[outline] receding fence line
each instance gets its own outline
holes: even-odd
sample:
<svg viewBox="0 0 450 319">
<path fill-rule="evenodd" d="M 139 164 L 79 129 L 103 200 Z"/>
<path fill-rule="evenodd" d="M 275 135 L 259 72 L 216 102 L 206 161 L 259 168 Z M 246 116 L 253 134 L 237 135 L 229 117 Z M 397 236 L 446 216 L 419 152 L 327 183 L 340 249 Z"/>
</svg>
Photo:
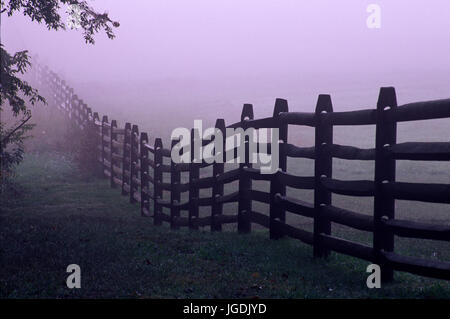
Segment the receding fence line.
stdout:
<svg viewBox="0 0 450 319">
<path fill-rule="evenodd" d="M 34 71 L 34 79 L 40 88 L 48 94 L 48 103 L 64 111 L 81 130 L 89 130 L 93 139 L 98 140 L 98 161 L 102 168 L 102 173 L 110 179 L 111 187 L 121 187 L 121 193 L 128 196 L 131 203 L 140 202 L 142 216 L 152 216 L 155 224 L 169 223 L 172 230 L 183 226 L 195 230 L 202 226 L 210 226 L 212 231 L 220 231 L 224 223 L 237 223 L 238 233 L 250 233 L 252 222 L 270 229 L 270 238 L 276 239 L 287 236 L 298 239 L 314 247 L 314 256 L 323 257 L 334 251 L 379 264 L 382 270 L 382 280 L 392 281 L 394 270 L 409 272 L 420 275 L 450 280 L 450 262 L 437 261 L 399 255 L 394 252 L 394 236 L 450 241 L 450 225 L 435 225 L 395 219 L 395 203 L 396 199 L 450 204 L 450 184 L 427 184 L 396 182 L 395 165 L 397 160 L 450 161 L 450 142 L 396 142 L 398 122 L 450 118 L 450 99 L 413 103 L 397 106 L 395 89 L 391 87 L 381 88 L 376 109 L 370 109 L 346 112 L 333 112 L 330 95 L 320 95 L 314 113 L 289 112 L 287 100 L 277 99 L 273 117 L 254 119 L 252 104 L 245 104 L 239 122 L 226 126 L 223 119 L 218 119 L 215 126 L 223 132 L 227 128 L 276 128 L 280 130 L 279 171 L 274 174 L 262 174 L 249 163 L 249 140 L 245 140 L 246 163 L 241 163 L 237 169 L 225 171 L 223 163 L 194 163 L 194 153 L 190 164 L 165 164 L 164 158 L 170 158 L 171 149 L 163 148 L 162 140 L 158 137 L 151 145 L 146 132 L 139 133 L 138 126 L 127 123 L 120 129 L 115 120 L 109 121 L 105 115 L 100 122 L 98 113 L 93 113 L 56 74 L 47 68 L 36 64 Z M 374 149 L 365 149 L 333 143 L 333 126 L 376 125 L 376 145 Z M 337 180 L 332 177 L 332 158 L 352 160 L 375 160 L 375 180 L 349 181 Z M 341 195 L 374 197 L 374 208 L 373 217 L 333 206 L 332 193 Z M 373 243 L 372 247 L 332 236 L 331 227 L 332 222 L 373 233 Z M 315 127 L 315 147 L 299 147 L 288 143 L 288 125 Z M 313 159 L 315 164 L 314 176 L 295 176 L 287 173 L 287 157 Z M 312 233 L 286 224 L 286 212 L 314 219 L 314 229 Z M 314 190 L 314 204 L 286 196 L 286 187 Z M 254 190 L 252 186 L 252 180 L 265 180 L 270 182 L 270 193 Z M 252 200 L 271 205 L 269 216 L 253 210 Z M 224 203 L 238 203 L 237 215 L 223 215 Z M 235 181 L 239 184 L 238 191 L 224 195 L 224 185 Z M 204 146 L 212 141 L 202 141 L 198 131 L 191 129 L 191 142 L 200 141 Z M 213 177 L 200 177 L 200 169 L 213 165 Z M 211 207 L 211 216 L 199 217 L 199 208 L 204 206 Z M 200 197 L 200 189 L 212 189 L 212 197 Z M 182 172 L 189 173 L 189 181 L 183 183 L 179 177 Z M 187 201 L 181 202 L 181 193 L 189 192 Z M 163 173 L 170 173 L 170 183 L 164 182 Z M 170 192 L 170 200 L 163 199 L 163 191 Z M 188 217 L 182 217 L 179 211 L 188 211 Z M 163 208 L 170 209 L 170 215 L 163 212 Z"/>
</svg>

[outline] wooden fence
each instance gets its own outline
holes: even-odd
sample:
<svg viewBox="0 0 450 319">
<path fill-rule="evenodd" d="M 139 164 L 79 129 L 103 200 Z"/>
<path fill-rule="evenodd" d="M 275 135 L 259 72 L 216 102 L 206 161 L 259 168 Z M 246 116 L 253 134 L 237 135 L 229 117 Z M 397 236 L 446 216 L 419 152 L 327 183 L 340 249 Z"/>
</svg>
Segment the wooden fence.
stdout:
<svg viewBox="0 0 450 319">
<path fill-rule="evenodd" d="M 80 129 L 89 130 L 93 138 L 98 140 L 98 160 L 105 176 L 109 178 L 111 187 L 121 188 L 121 195 L 128 196 L 131 203 L 140 203 L 141 216 L 152 216 L 155 225 L 169 223 L 171 228 L 188 227 L 195 230 L 202 226 L 210 226 L 212 231 L 220 231 L 223 224 L 237 223 L 238 233 L 249 233 L 253 222 L 270 229 L 270 237 L 274 239 L 288 236 L 313 246 L 314 256 L 323 257 L 334 251 L 363 259 L 381 265 L 383 282 L 392 280 L 394 270 L 450 280 L 450 262 L 423 259 L 395 254 L 394 249 L 394 236 L 450 241 L 450 224 L 435 225 L 395 219 L 395 200 L 403 200 L 450 204 L 450 184 L 433 184 L 396 182 L 395 160 L 450 161 L 450 142 L 418 142 L 396 143 L 397 123 L 401 122 L 445 118 L 450 118 L 450 99 L 415 103 L 397 106 L 395 89 L 391 87 L 381 88 L 376 108 L 345 112 L 333 112 L 330 95 L 320 95 L 314 113 L 289 112 L 287 100 L 277 99 L 272 117 L 254 120 L 252 104 L 245 104 L 239 122 L 226 126 L 224 120 L 218 119 L 215 126 L 224 132 L 226 128 L 278 128 L 280 133 L 279 150 L 279 171 L 274 174 L 262 174 L 248 162 L 240 164 L 237 169 L 226 170 L 223 163 L 194 163 L 188 164 L 166 163 L 171 154 L 171 147 L 164 148 L 160 137 L 151 142 L 146 132 L 139 132 L 138 126 L 126 123 L 124 127 L 119 127 L 117 122 L 105 116 L 101 118 L 76 96 L 71 88 L 47 67 L 36 66 L 35 79 L 42 89 L 47 89 L 49 103 L 64 111 Z M 376 128 L 376 146 L 372 149 L 365 149 L 333 143 L 333 127 L 338 126 L 352 126 L 373 124 Z M 351 160 L 375 161 L 375 180 L 344 181 L 332 178 L 332 158 Z M 374 197 L 373 217 L 334 206 L 332 200 L 332 194 Z M 373 233 L 373 245 L 369 246 L 335 237 L 331 233 L 331 223 L 337 223 L 359 230 Z M 298 147 L 288 142 L 288 125 L 315 127 L 315 146 L 308 148 Z M 287 172 L 287 157 L 298 158 L 308 158 L 314 160 L 314 176 L 295 176 Z M 314 222 L 313 233 L 286 224 L 286 212 L 312 218 Z M 309 203 L 286 195 L 286 187 L 314 190 L 314 203 Z M 252 189 L 252 180 L 264 180 L 270 182 L 270 193 Z M 252 209 L 252 200 L 270 204 L 270 216 Z M 238 212 L 233 215 L 223 214 L 223 204 L 233 202 L 238 203 Z M 238 190 L 224 195 L 224 184 L 238 181 Z M 200 178 L 200 169 L 213 165 L 213 176 Z M 211 216 L 199 217 L 199 207 L 211 206 Z M 204 145 L 212 141 L 201 141 L 198 132 L 191 130 L 191 141 L 200 140 Z M 212 197 L 199 197 L 201 189 L 212 189 Z M 190 175 L 188 182 L 181 182 L 180 175 L 184 172 Z M 163 182 L 163 173 L 170 173 L 170 182 Z M 188 191 L 188 200 L 180 201 L 181 194 Z M 170 192 L 170 198 L 166 200 L 162 192 Z M 187 217 L 182 217 L 181 211 L 187 212 Z M 248 156 L 248 138 L 245 144 Z M 164 213 L 163 208 L 169 209 L 170 213 Z"/>
</svg>

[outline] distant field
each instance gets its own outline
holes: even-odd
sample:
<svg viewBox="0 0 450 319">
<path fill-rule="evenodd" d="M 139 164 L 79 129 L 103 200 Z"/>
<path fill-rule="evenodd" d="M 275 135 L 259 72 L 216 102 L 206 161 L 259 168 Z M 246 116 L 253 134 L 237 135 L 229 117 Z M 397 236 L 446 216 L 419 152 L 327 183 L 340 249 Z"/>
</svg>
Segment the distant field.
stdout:
<svg viewBox="0 0 450 319">
<path fill-rule="evenodd" d="M 167 226 L 158 227 L 152 226 L 152 219 L 140 217 L 138 206 L 129 204 L 127 199 L 120 196 L 118 190 L 109 188 L 107 180 L 88 179 L 75 168 L 66 154 L 44 153 L 39 155 L 27 155 L 25 162 L 19 167 L 15 194 L 10 192 L 2 195 L 0 215 L 0 298 L 7 298 L 212 298 L 450 298 L 450 282 L 442 281 L 396 272 L 396 281 L 371 290 L 366 287 L 366 268 L 369 263 L 334 252 L 328 260 L 316 260 L 312 258 L 312 248 L 296 240 L 286 239 L 275 241 L 269 240 L 267 231 L 256 230 L 249 235 L 240 235 L 233 232 L 211 233 L 206 229 L 199 231 L 170 231 Z M 448 259 L 448 246 L 436 246 L 419 240 L 408 243 L 400 242 L 397 248 L 400 252 L 440 259 Z M 65 285 L 67 264 L 77 263 L 81 266 L 82 289 L 68 290 Z M 370 240 L 368 236 L 355 234 L 339 228 L 334 233 L 364 241 Z M 431 256 L 428 251 L 431 245 L 435 248 Z"/>
</svg>

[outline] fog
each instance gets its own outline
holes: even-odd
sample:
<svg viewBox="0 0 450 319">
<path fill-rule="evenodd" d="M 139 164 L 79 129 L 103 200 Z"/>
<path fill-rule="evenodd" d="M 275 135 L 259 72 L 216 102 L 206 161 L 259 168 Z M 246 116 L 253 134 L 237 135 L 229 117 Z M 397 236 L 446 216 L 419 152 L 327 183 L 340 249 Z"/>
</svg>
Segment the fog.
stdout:
<svg viewBox="0 0 450 319">
<path fill-rule="evenodd" d="M 192 124 L 194 119 L 223 117 L 228 121 L 238 120 L 242 103 L 254 103 L 256 116 L 270 115 L 276 97 L 288 99 L 291 110 L 312 111 L 319 93 L 331 93 L 336 110 L 340 110 L 374 107 L 380 86 L 394 86 L 397 90 L 399 103 L 450 97 L 448 86 L 450 78 L 450 3 L 446 0 L 422 1 L 365 1 L 357 0 L 335 1 L 263 0 L 138 0 L 116 1 L 97 0 L 90 3 L 101 12 L 107 11 L 112 19 L 120 22 L 121 26 L 115 30 L 117 38 L 109 41 L 103 33 L 97 36 L 95 45 L 85 44 L 80 31 L 51 31 L 19 14 L 9 18 L 2 14 L 2 42 L 9 51 L 28 50 L 64 78 L 92 108 L 122 120 L 134 121 L 147 127 L 169 123 L 176 126 Z M 369 14 L 366 9 L 371 2 L 381 6 L 381 28 L 371 29 L 365 24 Z"/>
</svg>

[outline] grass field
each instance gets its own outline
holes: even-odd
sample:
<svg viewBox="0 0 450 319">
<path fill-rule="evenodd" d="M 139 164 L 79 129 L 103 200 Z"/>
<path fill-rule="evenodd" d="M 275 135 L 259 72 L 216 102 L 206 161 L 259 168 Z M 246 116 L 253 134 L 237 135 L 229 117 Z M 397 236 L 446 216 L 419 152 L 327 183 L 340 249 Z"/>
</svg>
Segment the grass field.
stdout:
<svg viewBox="0 0 450 319">
<path fill-rule="evenodd" d="M 295 240 L 285 239 L 274 241 L 269 240 L 267 231 L 256 229 L 249 235 L 239 235 L 234 232 L 210 233 L 207 228 L 200 231 L 172 231 L 165 227 L 152 226 L 152 219 L 140 217 L 138 205 L 130 205 L 125 197 L 120 197 L 118 190 L 110 189 L 107 180 L 86 178 L 64 154 L 46 153 L 38 155 L 29 154 L 18 170 L 16 181 L 16 193 L 10 191 L 2 195 L 0 218 L 0 298 L 100 298 L 104 297 L 145 298 L 397 298 L 450 298 L 450 283 L 397 272 L 395 282 L 383 285 L 381 289 L 367 289 L 366 283 L 368 263 L 351 257 L 333 253 L 328 260 L 316 260 L 312 258 L 312 248 Z M 396 250 L 403 253 L 445 260 L 450 260 L 448 243 L 409 240 L 397 242 Z M 73 262 L 81 266 L 81 289 L 70 290 L 66 286 L 66 267 Z M 370 236 L 347 229 L 334 227 L 333 233 L 362 241 L 371 241 Z M 437 211 L 438 220 L 448 219 L 443 208 Z M 442 173 L 442 167 L 436 168 Z"/>
</svg>

